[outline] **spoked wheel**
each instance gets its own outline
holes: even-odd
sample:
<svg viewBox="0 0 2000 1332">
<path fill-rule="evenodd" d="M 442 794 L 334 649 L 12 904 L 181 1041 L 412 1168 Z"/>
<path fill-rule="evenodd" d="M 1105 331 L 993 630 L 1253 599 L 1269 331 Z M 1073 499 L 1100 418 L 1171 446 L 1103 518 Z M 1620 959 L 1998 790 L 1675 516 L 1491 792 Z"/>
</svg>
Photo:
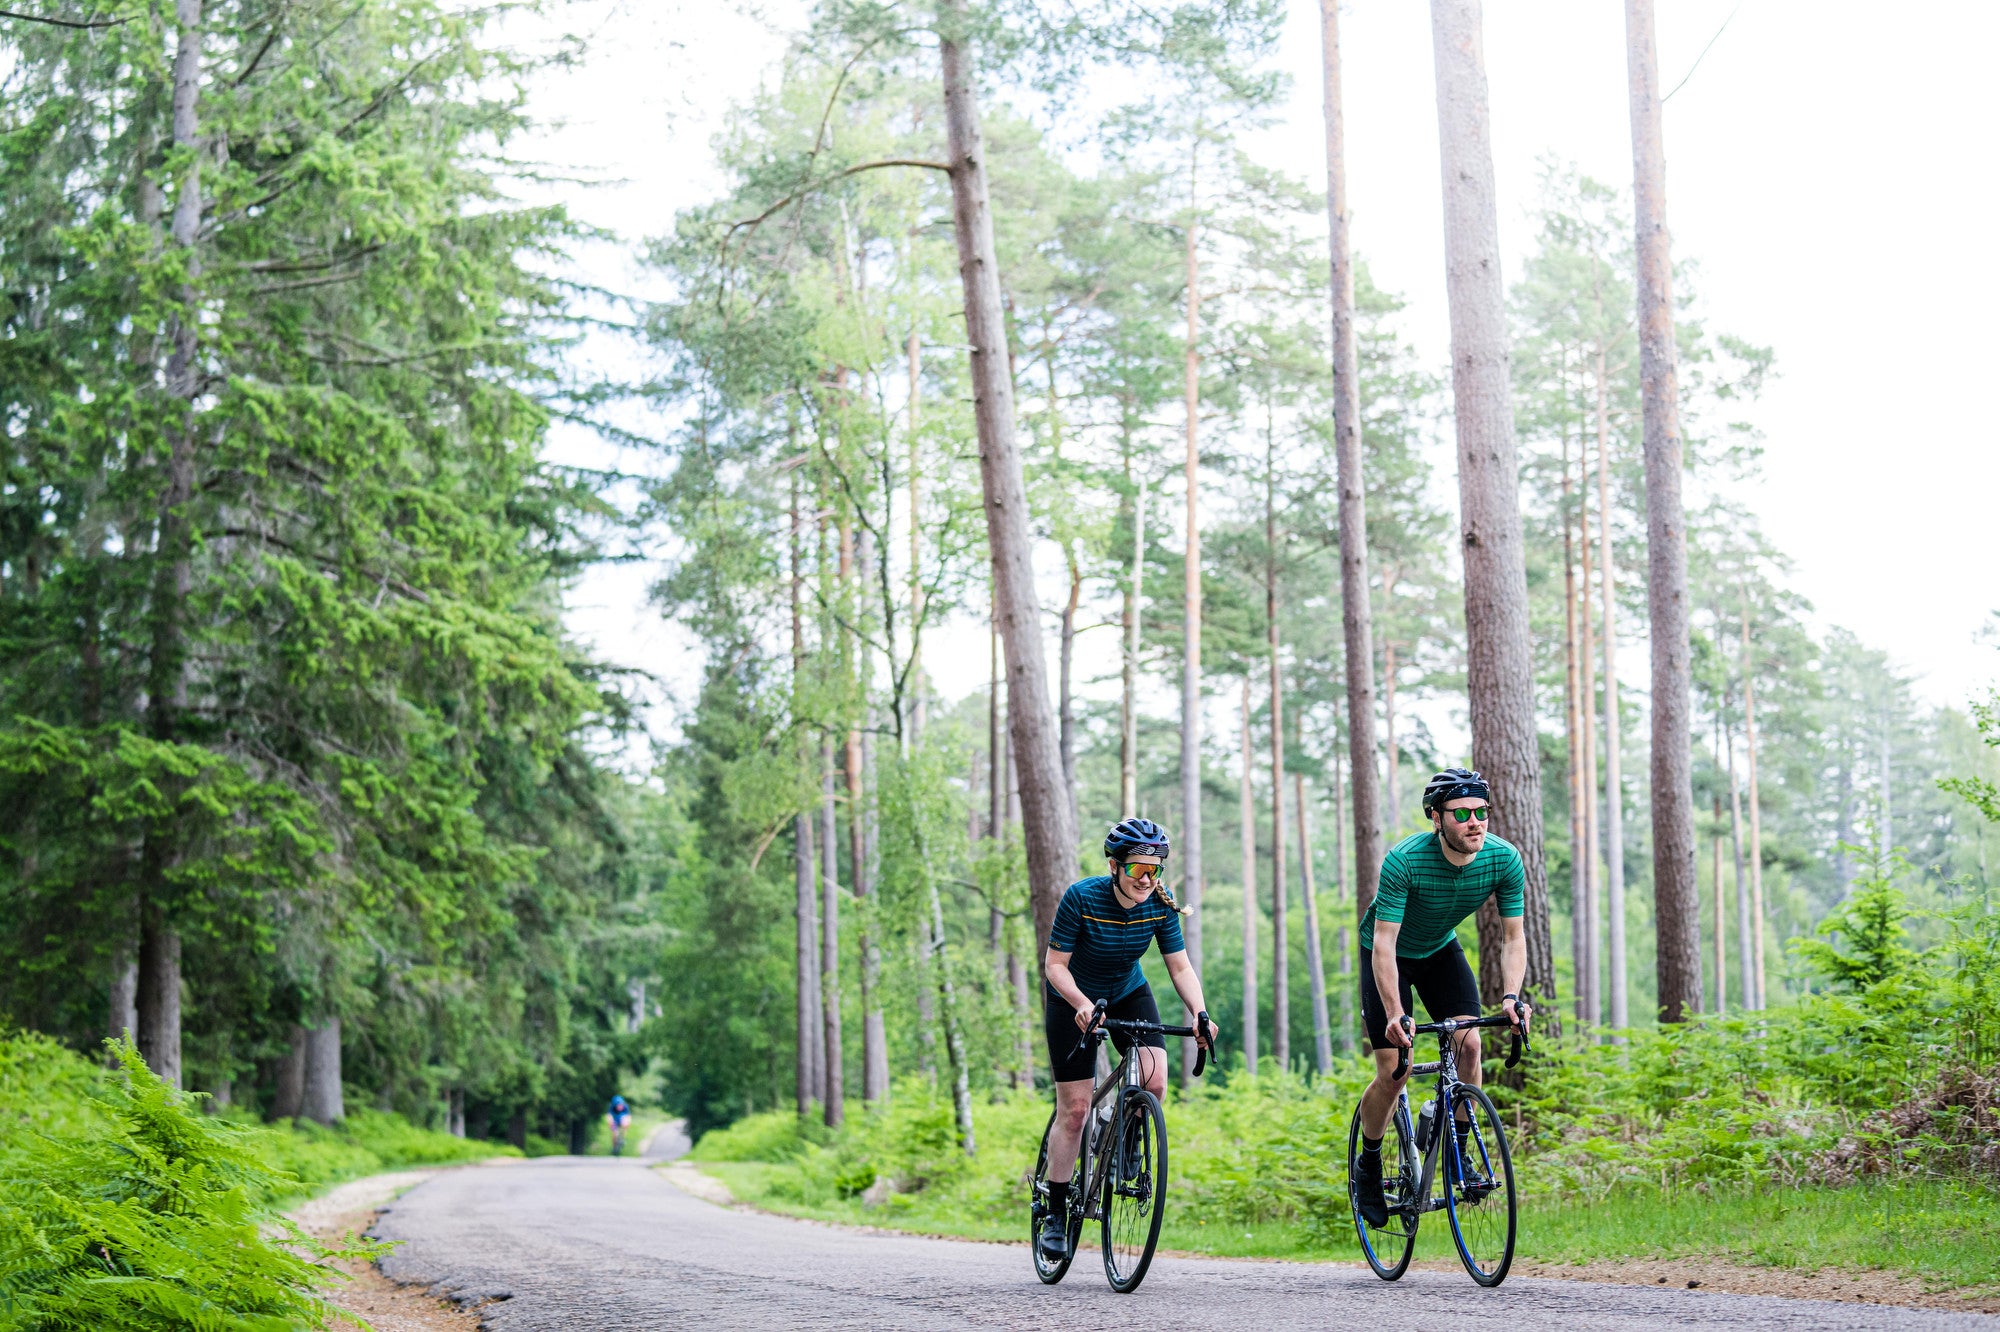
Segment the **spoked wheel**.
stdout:
<svg viewBox="0 0 2000 1332">
<path fill-rule="evenodd" d="M 1147 1272 L 1161 1228 L 1167 1177 L 1167 1148 L 1162 1107 L 1148 1090 L 1126 1090 L 1121 1100 L 1120 1110 L 1112 1126 L 1109 1162 L 1103 1187 L 1103 1242 L 1105 1273 L 1113 1289 L 1123 1294 L 1136 1290 Z"/>
<path fill-rule="evenodd" d="M 1454 1092 L 1454 1120 L 1458 1109 L 1470 1108 L 1471 1118 L 1462 1153 L 1457 1147 L 1455 1133 L 1442 1144 L 1447 1208 L 1456 1245 L 1466 1270 L 1481 1286 L 1497 1287 L 1508 1274 L 1515 1244 L 1517 1202 L 1511 1157 L 1500 1116 L 1483 1087 L 1462 1086 Z"/>
<path fill-rule="evenodd" d="M 1049 1140 L 1055 1114 L 1052 1110 L 1049 1125 L 1045 1129 L 1032 1183 L 1031 1207 L 1030 1247 L 1038 1277 L 1046 1284 L 1058 1283 L 1066 1274 L 1077 1249 L 1081 1228 L 1080 1211 L 1072 1190 L 1067 1229 L 1067 1246 L 1062 1259 L 1052 1262 L 1042 1252 L 1039 1240 L 1041 1226 L 1048 1210 L 1047 1176 Z M 1081 1178 L 1081 1171 L 1072 1171 L 1072 1183 Z"/>
<path fill-rule="evenodd" d="M 1382 1227 L 1371 1226 L 1363 1215 L 1354 1183 L 1357 1158 L 1361 1150 L 1360 1110 L 1358 1104 L 1351 1121 L 1347 1158 L 1350 1200 L 1355 1227 L 1366 1259 L 1377 1276 L 1386 1281 L 1396 1281 L 1406 1270 L 1412 1257 L 1420 1216 L 1420 1165 L 1406 1105 L 1400 1097 L 1384 1133 L 1381 1151 L 1383 1166 L 1383 1193 L 1389 1216 Z"/>
</svg>

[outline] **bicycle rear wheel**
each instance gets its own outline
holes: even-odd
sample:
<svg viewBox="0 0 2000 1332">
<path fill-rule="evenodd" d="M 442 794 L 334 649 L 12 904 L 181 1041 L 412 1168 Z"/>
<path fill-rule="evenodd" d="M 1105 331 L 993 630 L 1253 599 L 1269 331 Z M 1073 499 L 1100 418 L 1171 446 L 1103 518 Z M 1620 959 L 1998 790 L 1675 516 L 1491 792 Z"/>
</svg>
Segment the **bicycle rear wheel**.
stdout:
<svg viewBox="0 0 2000 1332">
<path fill-rule="evenodd" d="M 1030 1247 L 1038 1277 L 1044 1284 L 1054 1284 L 1061 1281 L 1066 1274 L 1077 1250 L 1081 1228 L 1080 1209 L 1077 1205 L 1072 1187 L 1068 1222 L 1066 1227 L 1068 1243 L 1063 1257 L 1058 1261 L 1051 1261 L 1043 1254 L 1039 1241 L 1041 1225 L 1048 1211 L 1047 1177 L 1049 1142 L 1055 1113 L 1053 1109 L 1043 1136 L 1031 1188 L 1030 1225 Z M 1082 1171 L 1073 1168 L 1071 1180 L 1073 1186 L 1081 1181 Z"/>
<path fill-rule="evenodd" d="M 1163 1112 L 1157 1099 L 1148 1090 L 1127 1090 L 1123 1093 L 1106 1155 L 1102 1229 L 1105 1273 L 1112 1288 L 1123 1294 L 1136 1290 L 1146 1274 L 1157 1243 L 1163 1215 L 1167 1173 L 1167 1149 Z"/>
<path fill-rule="evenodd" d="M 1470 1109 L 1470 1123 L 1461 1153 L 1454 1131 L 1443 1144 L 1447 1209 L 1456 1245 L 1467 1272 L 1483 1287 L 1496 1287 L 1505 1279 L 1511 1264 L 1516 1236 L 1517 1200 L 1510 1151 L 1498 1111 L 1483 1088 L 1462 1085 L 1453 1090 L 1453 1120 L 1462 1106 Z"/>
<path fill-rule="evenodd" d="M 1354 1186 L 1356 1159 L 1361 1149 L 1361 1125 L 1359 1104 L 1351 1120 L 1347 1159 L 1350 1204 L 1357 1235 L 1367 1262 L 1376 1275 L 1387 1282 L 1397 1280 L 1406 1270 L 1412 1258 L 1420 1215 L 1418 1192 L 1421 1171 L 1406 1104 L 1400 1096 L 1385 1131 L 1381 1152 L 1383 1160 L 1383 1192 L 1389 1215 L 1383 1227 L 1371 1227 L 1362 1213 Z"/>
</svg>

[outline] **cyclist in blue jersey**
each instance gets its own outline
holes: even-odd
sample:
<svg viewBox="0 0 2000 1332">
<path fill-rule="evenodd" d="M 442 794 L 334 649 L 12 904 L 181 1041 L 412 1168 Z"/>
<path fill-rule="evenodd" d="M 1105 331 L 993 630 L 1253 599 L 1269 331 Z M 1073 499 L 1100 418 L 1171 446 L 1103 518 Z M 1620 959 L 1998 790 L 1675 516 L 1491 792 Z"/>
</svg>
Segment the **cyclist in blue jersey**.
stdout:
<svg viewBox="0 0 2000 1332">
<path fill-rule="evenodd" d="M 1201 983 L 1185 950 L 1178 908 L 1161 879 L 1170 848 L 1167 832 L 1149 819 L 1130 818 L 1113 827 L 1102 846 L 1112 873 L 1080 880 L 1066 889 L 1052 925 L 1045 965 L 1045 1031 L 1056 1089 L 1057 1113 L 1050 1132 L 1048 1169 L 1049 1207 L 1038 1241 L 1044 1253 L 1057 1260 L 1067 1251 L 1067 1192 L 1093 1090 L 1094 1063 L 1089 1050 L 1077 1051 L 1080 1034 L 1089 1029 L 1099 1000 L 1108 1002 L 1107 1018 L 1160 1023 L 1160 1012 L 1138 962 L 1157 940 L 1174 988 L 1203 1031 L 1197 1043 L 1211 1050 L 1219 1029 L 1207 1019 Z M 1163 1095 L 1167 1068 L 1164 1036 L 1112 1033 L 1113 1042 L 1123 1054 L 1136 1038 L 1143 1085 L 1157 1097 Z"/>
<path fill-rule="evenodd" d="M 622 1095 L 614 1095 L 610 1103 L 605 1119 L 612 1135 L 612 1155 L 622 1155 L 631 1118 L 631 1112 L 628 1104 Z"/>
</svg>

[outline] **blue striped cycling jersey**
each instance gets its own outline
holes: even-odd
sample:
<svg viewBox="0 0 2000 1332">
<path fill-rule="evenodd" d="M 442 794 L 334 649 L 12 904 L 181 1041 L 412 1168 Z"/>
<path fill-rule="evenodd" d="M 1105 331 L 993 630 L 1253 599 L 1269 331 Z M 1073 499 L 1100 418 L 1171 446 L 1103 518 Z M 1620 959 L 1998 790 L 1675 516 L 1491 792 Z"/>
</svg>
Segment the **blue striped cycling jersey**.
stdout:
<svg viewBox="0 0 2000 1332">
<path fill-rule="evenodd" d="M 1076 983 L 1087 998 L 1117 1001 L 1146 984 L 1139 961 L 1156 938 L 1163 956 L 1186 950 L 1178 914 L 1153 895 L 1128 911 L 1119 903 L 1110 876 L 1095 876 L 1071 884 L 1060 901 L 1049 938 L 1049 949 L 1070 954 L 1069 968 Z"/>
</svg>

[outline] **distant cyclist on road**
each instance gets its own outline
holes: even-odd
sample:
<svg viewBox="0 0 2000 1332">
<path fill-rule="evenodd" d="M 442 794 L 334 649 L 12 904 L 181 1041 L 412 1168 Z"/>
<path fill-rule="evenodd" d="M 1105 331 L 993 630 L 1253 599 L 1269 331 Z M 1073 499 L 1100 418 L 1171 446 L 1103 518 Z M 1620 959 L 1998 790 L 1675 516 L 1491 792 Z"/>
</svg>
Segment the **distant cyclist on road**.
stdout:
<svg viewBox="0 0 2000 1332">
<path fill-rule="evenodd" d="M 613 1155 L 622 1155 L 631 1118 L 631 1110 L 622 1095 L 613 1095 L 605 1119 L 611 1133 Z"/>
<path fill-rule="evenodd" d="M 1401 840 L 1384 857 L 1377 895 L 1360 926 L 1361 1000 L 1377 1070 L 1361 1101 L 1361 1151 L 1357 1154 L 1355 1183 L 1361 1212 L 1371 1226 L 1383 1226 L 1389 1220 L 1382 1189 L 1381 1142 L 1400 1087 L 1394 1077 L 1399 1051 L 1413 1046 L 1408 1014 L 1413 986 L 1433 1021 L 1480 1015 L 1479 987 L 1454 931 L 1490 897 L 1496 897 L 1503 928 L 1501 1012 L 1526 1032 L 1532 1009 L 1519 995 L 1525 978 L 1524 873 L 1518 849 L 1490 831 L 1490 789 L 1479 772 L 1454 767 L 1436 774 L 1425 787 L 1422 804 L 1433 830 Z M 1456 1036 L 1461 1076 L 1474 1086 L 1482 1082 L 1479 1033 L 1475 1029 Z M 1462 1120 L 1453 1127 L 1462 1142 L 1470 1124 Z"/>
<path fill-rule="evenodd" d="M 1068 1190 L 1093 1089 L 1094 1062 L 1089 1049 L 1078 1051 L 1079 1034 L 1090 1027 L 1098 1000 L 1108 1001 L 1106 1018 L 1160 1023 L 1160 1012 L 1138 962 L 1157 939 L 1172 983 L 1190 1013 L 1206 1012 L 1201 983 L 1186 953 L 1178 910 L 1161 879 L 1170 850 L 1168 833 L 1150 820 L 1132 817 L 1115 825 L 1102 844 L 1112 873 L 1080 880 L 1065 890 L 1052 925 L 1045 967 L 1045 1031 L 1057 1097 L 1057 1113 L 1050 1132 L 1048 1169 L 1049 1207 L 1038 1241 L 1045 1255 L 1058 1260 L 1066 1253 Z M 1143 1086 L 1157 1097 L 1163 1096 L 1166 1076 L 1165 1040 L 1163 1036 L 1111 1033 L 1122 1054 L 1136 1038 Z M 1211 1020 L 1197 1043 L 1212 1051 L 1218 1029 Z"/>
</svg>

